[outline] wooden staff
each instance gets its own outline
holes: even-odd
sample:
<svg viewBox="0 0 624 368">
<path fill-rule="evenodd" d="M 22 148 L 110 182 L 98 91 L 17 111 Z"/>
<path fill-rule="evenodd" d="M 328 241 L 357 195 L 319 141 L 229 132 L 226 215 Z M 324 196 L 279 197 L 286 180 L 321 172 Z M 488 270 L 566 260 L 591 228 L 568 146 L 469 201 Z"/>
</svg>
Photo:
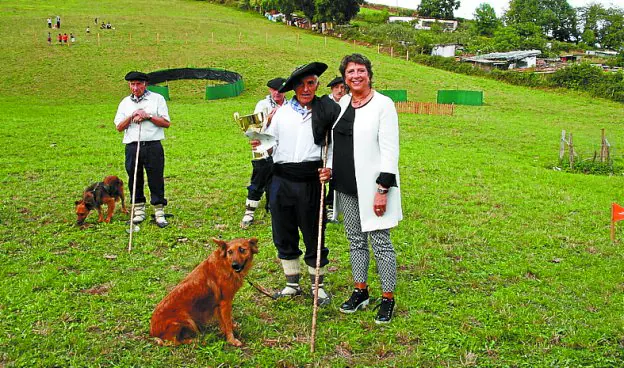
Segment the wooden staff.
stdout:
<svg viewBox="0 0 624 368">
<path fill-rule="evenodd" d="M 317 253 L 315 271 L 314 296 L 312 327 L 310 343 L 310 350 L 313 354 L 315 350 L 315 342 L 317 318 L 318 306 L 318 293 L 320 273 L 321 250 L 323 235 L 323 225 L 325 194 L 325 183 L 321 181 L 321 192 L 319 214 L 319 227 L 318 232 Z M 325 139 L 325 144 L 323 160 L 323 168 L 326 167 L 328 151 L 328 139 L 329 131 L 327 131 Z"/>
</svg>

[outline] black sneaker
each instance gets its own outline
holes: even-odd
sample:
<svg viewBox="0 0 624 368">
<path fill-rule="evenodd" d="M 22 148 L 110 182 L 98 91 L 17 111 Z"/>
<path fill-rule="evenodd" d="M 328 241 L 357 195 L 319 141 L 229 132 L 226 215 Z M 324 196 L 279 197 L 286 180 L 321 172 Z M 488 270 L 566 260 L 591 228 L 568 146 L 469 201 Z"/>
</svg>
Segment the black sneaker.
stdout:
<svg viewBox="0 0 624 368">
<path fill-rule="evenodd" d="M 363 289 L 355 288 L 350 298 L 346 302 L 341 305 L 340 310 L 341 312 L 350 314 L 356 312 L 360 308 L 364 309 L 369 303 L 369 296 L 368 289 Z"/>
<path fill-rule="evenodd" d="M 383 297 L 381 303 L 374 308 L 379 309 L 378 313 L 375 319 L 375 324 L 383 324 L 388 323 L 391 321 L 395 304 L 394 298 L 391 299 Z"/>
</svg>

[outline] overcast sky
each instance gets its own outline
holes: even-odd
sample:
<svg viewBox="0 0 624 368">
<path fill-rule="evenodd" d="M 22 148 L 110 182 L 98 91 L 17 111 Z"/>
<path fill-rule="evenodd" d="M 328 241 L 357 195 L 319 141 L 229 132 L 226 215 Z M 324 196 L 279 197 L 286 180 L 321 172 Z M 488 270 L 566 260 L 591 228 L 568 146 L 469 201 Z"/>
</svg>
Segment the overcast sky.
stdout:
<svg viewBox="0 0 624 368">
<path fill-rule="evenodd" d="M 473 19 L 473 14 L 476 8 L 482 3 L 489 3 L 495 10 L 499 18 L 508 7 L 509 1 L 507 0 L 460 0 L 461 7 L 454 12 L 455 16 L 464 18 Z M 568 3 L 573 7 L 579 7 L 594 3 L 599 3 L 607 7 L 613 6 L 624 7 L 624 0 L 568 0 Z M 365 0 L 370 3 L 381 4 L 406 8 L 415 9 L 420 4 L 420 0 Z"/>
</svg>

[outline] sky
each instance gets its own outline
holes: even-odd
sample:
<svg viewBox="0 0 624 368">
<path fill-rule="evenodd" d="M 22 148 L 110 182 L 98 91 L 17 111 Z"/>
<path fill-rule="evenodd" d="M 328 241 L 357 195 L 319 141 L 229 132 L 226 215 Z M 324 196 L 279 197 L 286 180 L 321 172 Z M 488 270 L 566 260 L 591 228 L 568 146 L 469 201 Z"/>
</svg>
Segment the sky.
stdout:
<svg viewBox="0 0 624 368">
<path fill-rule="evenodd" d="M 482 3 L 489 3 L 495 10 L 498 17 L 500 17 L 508 7 L 509 0 L 460 0 L 461 7 L 454 12 L 455 16 L 469 19 L 473 19 L 474 10 Z M 592 3 L 599 3 L 606 7 L 616 6 L 619 7 L 624 8 L 624 0 L 568 0 L 568 3 L 574 8 L 588 5 Z M 420 2 L 420 0 L 366 0 L 367 2 L 372 3 L 403 7 L 403 8 L 416 9 Z"/>
</svg>

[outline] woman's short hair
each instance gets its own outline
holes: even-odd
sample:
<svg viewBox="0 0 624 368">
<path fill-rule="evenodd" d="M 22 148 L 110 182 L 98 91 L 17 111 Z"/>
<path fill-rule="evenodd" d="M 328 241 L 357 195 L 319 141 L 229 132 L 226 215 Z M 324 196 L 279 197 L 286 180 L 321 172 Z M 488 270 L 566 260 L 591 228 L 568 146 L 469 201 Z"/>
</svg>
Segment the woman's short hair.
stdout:
<svg viewBox="0 0 624 368">
<path fill-rule="evenodd" d="M 363 55 L 358 53 L 352 53 L 354 54 L 347 55 L 343 58 L 339 67 L 339 71 L 346 82 L 345 73 L 346 68 L 349 63 L 354 63 L 362 65 L 366 67 L 370 81 L 369 87 L 370 85 L 372 88 L 373 74 L 372 65 L 369 59 Z"/>
</svg>

